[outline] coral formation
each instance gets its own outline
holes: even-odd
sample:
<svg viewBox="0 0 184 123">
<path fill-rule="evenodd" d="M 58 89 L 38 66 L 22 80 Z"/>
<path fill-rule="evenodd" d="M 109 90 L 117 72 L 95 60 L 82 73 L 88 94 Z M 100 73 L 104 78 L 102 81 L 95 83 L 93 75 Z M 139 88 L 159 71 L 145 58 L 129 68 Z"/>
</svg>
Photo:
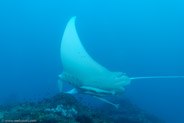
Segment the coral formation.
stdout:
<svg viewBox="0 0 184 123">
<path fill-rule="evenodd" d="M 66 94 L 61 93 L 50 98 L 44 99 L 42 101 L 33 103 L 34 102 L 27 102 L 19 104 L 3 105 L 0 106 L 0 122 L 24 122 L 24 121 L 44 123 L 164 123 L 157 118 L 138 108 L 137 107 L 126 100 L 119 100 L 119 103 L 121 103 L 121 107 L 118 110 L 113 107 L 108 106 L 110 105 L 105 104 L 101 107 L 96 108 L 98 109 L 88 107 L 83 105 L 75 99 L 72 95 Z"/>
<path fill-rule="evenodd" d="M 4 120 L 5 121 L 11 121 L 20 120 L 20 122 L 26 120 L 28 121 L 33 120 L 37 122 L 44 123 L 60 123 L 58 122 L 67 123 L 76 123 L 83 120 L 87 119 L 88 121 L 95 122 L 102 121 L 106 122 L 102 118 L 98 117 L 87 107 L 82 105 L 72 96 L 68 94 L 59 94 L 55 96 L 54 97 L 48 98 L 36 103 L 28 102 L 23 103 L 14 105 L 1 105 L 0 108 L 0 112 L 4 112 L 5 113 L 0 113 L 0 121 Z"/>
</svg>

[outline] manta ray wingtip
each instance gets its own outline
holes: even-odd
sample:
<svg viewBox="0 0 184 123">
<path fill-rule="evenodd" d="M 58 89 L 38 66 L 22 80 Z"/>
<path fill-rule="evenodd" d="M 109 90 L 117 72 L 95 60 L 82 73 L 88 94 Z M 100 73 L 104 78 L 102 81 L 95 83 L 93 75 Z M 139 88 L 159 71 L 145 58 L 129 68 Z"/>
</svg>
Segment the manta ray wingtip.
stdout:
<svg viewBox="0 0 184 123">
<path fill-rule="evenodd" d="M 74 21 L 76 20 L 76 16 L 74 16 L 69 20 Z"/>
</svg>

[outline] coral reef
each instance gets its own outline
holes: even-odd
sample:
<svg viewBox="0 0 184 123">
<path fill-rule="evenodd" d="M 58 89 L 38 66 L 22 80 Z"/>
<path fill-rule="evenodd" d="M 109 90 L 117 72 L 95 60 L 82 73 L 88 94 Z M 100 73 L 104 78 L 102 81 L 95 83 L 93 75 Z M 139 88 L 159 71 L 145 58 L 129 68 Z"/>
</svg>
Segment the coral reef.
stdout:
<svg viewBox="0 0 184 123">
<path fill-rule="evenodd" d="M 36 102 L 27 102 L 19 104 L 3 105 L 0 106 L 0 122 L 29 122 L 50 123 L 163 123 L 163 122 L 154 116 L 149 114 L 146 112 L 138 108 L 137 107 L 126 100 L 120 100 L 117 102 L 121 103 L 121 107 L 118 110 L 113 107 L 111 107 L 107 104 L 105 104 L 101 107 L 96 108 L 98 109 L 88 107 L 83 105 L 75 99 L 72 95 L 64 94 L 58 94 L 50 98 L 43 99 L 42 101 Z"/>
<path fill-rule="evenodd" d="M 27 102 L 19 104 L 13 105 L 1 105 L 0 108 L 0 121 L 9 122 L 31 122 L 50 123 L 79 123 L 77 122 L 85 123 L 83 122 L 88 123 L 93 122 L 91 123 L 107 122 L 101 118 L 100 117 L 95 115 L 89 108 L 80 104 L 73 96 L 66 94 L 59 94 L 53 97 L 49 98 L 48 98 L 36 103 L 31 102 Z"/>
</svg>

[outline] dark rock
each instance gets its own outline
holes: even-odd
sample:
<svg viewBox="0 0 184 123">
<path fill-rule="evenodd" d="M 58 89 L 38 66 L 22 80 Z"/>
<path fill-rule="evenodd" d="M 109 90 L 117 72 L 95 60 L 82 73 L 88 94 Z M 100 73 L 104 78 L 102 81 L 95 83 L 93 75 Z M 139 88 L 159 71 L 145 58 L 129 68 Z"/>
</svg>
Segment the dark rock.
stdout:
<svg viewBox="0 0 184 123">
<path fill-rule="evenodd" d="M 84 115 L 80 115 L 76 117 L 76 121 L 82 123 L 93 123 L 93 121 L 91 117 Z"/>
</svg>

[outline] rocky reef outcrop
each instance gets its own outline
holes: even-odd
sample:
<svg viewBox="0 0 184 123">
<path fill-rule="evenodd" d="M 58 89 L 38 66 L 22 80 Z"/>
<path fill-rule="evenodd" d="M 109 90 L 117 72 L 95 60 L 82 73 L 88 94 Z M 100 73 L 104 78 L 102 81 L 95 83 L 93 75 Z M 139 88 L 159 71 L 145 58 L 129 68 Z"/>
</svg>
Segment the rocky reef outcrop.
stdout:
<svg viewBox="0 0 184 123">
<path fill-rule="evenodd" d="M 42 101 L 36 102 L 26 102 L 18 104 L 10 105 L 1 105 L 0 108 L 0 122 L 22 122 L 54 123 L 164 123 L 156 117 L 140 109 L 129 101 L 127 100 L 122 100 L 118 103 L 121 103 L 121 107 L 118 110 L 113 107 L 111 107 L 107 104 L 105 104 L 101 107 L 96 109 L 94 108 L 90 108 L 86 106 L 83 105 L 78 101 L 71 95 L 61 93 L 54 96 L 50 98 L 43 99 Z"/>
</svg>

